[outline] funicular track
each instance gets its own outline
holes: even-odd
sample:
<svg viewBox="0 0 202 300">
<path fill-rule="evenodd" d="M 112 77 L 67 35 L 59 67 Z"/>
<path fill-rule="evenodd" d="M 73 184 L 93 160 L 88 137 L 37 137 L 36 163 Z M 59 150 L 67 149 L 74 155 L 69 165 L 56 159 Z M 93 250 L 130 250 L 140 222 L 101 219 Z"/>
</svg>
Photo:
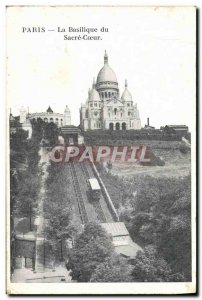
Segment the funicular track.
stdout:
<svg viewBox="0 0 202 300">
<path fill-rule="evenodd" d="M 70 164 L 70 170 L 73 181 L 73 184 L 77 200 L 77 202 L 79 210 L 81 220 L 83 224 L 87 223 L 89 221 L 87 213 L 84 202 L 83 197 L 83 195 L 81 191 L 79 181 L 76 172 L 74 164 L 74 162 L 73 160 Z"/>
<path fill-rule="evenodd" d="M 94 207 L 98 217 L 98 220 L 102 223 L 108 222 L 107 221 L 107 220 L 100 203 L 99 201 L 94 201 L 93 204 Z M 89 162 L 84 162 L 86 163 L 80 163 L 81 168 L 84 174 L 86 179 L 86 183 L 88 184 L 88 179 L 92 177 L 88 168 L 92 168 L 91 167 Z"/>
</svg>

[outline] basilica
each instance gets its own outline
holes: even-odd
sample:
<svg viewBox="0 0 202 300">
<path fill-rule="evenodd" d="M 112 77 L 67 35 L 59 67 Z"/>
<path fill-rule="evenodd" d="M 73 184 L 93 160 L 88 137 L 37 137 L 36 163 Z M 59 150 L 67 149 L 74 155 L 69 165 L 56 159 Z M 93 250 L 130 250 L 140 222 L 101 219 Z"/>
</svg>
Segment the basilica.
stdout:
<svg viewBox="0 0 202 300">
<path fill-rule="evenodd" d="M 106 130 L 120 130 L 141 129 L 141 123 L 137 106 L 138 105 L 133 103 L 132 96 L 128 89 L 127 81 L 125 81 L 125 88 L 120 98 L 120 95 L 118 83 L 116 75 L 108 63 L 108 56 L 105 50 L 104 61 L 104 65 L 99 72 L 97 77 L 97 81 L 94 80 L 92 87 L 88 92 L 88 98 L 85 104 L 82 104 L 80 110 L 80 126 L 83 131 L 90 130 L 101 129 Z"/>
</svg>

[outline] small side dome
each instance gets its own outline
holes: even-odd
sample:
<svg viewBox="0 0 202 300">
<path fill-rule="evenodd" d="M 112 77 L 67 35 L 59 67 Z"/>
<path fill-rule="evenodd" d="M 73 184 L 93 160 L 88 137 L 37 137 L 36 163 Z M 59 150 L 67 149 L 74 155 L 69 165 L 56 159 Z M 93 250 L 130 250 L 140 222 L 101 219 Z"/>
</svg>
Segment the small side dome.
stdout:
<svg viewBox="0 0 202 300">
<path fill-rule="evenodd" d="M 95 90 L 97 89 L 92 89 L 90 95 L 90 101 L 101 101 L 100 98 L 100 97 L 97 91 Z"/>
<path fill-rule="evenodd" d="M 93 83 L 92 88 L 89 92 L 89 101 L 101 101 L 100 98 L 99 94 L 95 88 L 95 80 L 93 80 Z"/>
<path fill-rule="evenodd" d="M 121 97 L 121 100 L 124 101 L 132 101 L 132 96 L 127 87 L 128 85 L 127 84 L 127 80 L 125 80 L 125 89 Z"/>
</svg>

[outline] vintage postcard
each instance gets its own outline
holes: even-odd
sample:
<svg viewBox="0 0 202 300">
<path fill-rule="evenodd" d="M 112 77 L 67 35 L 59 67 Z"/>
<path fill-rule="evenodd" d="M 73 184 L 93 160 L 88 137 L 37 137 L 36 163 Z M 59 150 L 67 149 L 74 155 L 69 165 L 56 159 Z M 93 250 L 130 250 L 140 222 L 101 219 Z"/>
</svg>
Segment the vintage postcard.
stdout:
<svg viewBox="0 0 202 300">
<path fill-rule="evenodd" d="M 6 44 L 7 144 L 7 294 L 122 295 L 149 294 L 195 294 L 197 289 L 196 236 L 196 15 L 196 7 L 79 6 L 8 6 L 6 10 Z"/>
</svg>

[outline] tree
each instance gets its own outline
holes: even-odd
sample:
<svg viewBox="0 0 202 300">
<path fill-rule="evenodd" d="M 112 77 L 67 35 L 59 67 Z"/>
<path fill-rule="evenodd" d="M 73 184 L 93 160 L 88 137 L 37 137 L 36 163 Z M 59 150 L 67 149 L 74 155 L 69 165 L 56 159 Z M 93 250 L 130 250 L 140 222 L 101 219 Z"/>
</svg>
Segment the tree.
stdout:
<svg viewBox="0 0 202 300">
<path fill-rule="evenodd" d="M 35 138 L 27 139 L 28 133 L 20 128 L 16 133 L 11 134 L 10 145 L 11 150 L 10 155 L 11 168 L 15 176 L 15 184 L 13 184 L 12 175 L 11 178 L 11 197 L 13 205 L 13 212 L 15 217 L 27 217 L 29 220 L 29 230 L 32 231 L 32 218 L 35 216 L 38 197 L 38 195 L 40 188 L 40 171 L 38 166 L 39 158 L 39 143 Z"/>
<path fill-rule="evenodd" d="M 111 238 L 106 232 L 99 224 L 93 223 L 86 224 L 83 232 L 79 235 L 75 241 L 75 244 L 71 252 L 69 257 L 69 261 L 67 265 L 68 269 L 71 269 L 72 273 L 72 279 L 81 282 L 89 282 L 92 275 L 97 266 L 102 263 L 109 257 L 114 253 L 114 247 Z"/>
<path fill-rule="evenodd" d="M 40 118 L 36 120 L 31 120 L 32 128 L 33 132 L 32 130 L 32 140 L 33 140 L 39 144 L 40 143 L 43 136 L 43 129 L 44 121 Z"/>
<path fill-rule="evenodd" d="M 36 212 L 38 196 L 39 191 L 40 187 L 40 176 L 33 176 L 29 169 L 24 172 L 21 172 L 18 176 L 18 181 L 16 194 L 15 199 L 14 208 L 15 212 L 15 216 L 20 217 L 27 217 L 29 220 L 29 230 L 32 231 L 32 218 L 35 216 Z"/>
<path fill-rule="evenodd" d="M 58 256 L 62 261 L 67 253 L 65 250 L 65 256 L 63 250 L 65 245 L 64 241 L 68 238 L 72 238 L 76 232 L 76 228 L 72 224 L 73 215 L 72 210 L 71 199 L 68 192 L 68 188 L 70 185 L 70 180 L 67 173 L 67 166 L 63 164 L 56 164 L 52 162 L 48 167 L 48 176 L 46 180 L 46 195 L 44 201 L 43 212 L 44 210 L 44 216 L 47 221 L 45 232 L 45 236 L 48 242 L 52 249 L 53 255 L 56 260 Z"/>
<path fill-rule="evenodd" d="M 145 246 L 145 244 L 149 244 L 153 242 L 153 232 L 154 230 L 153 225 L 154 221 L 153 217 L 151 213 L 140 212 L 134 215 L 131 221 L 130 228 L 131 235 L 132 237 L 135 241 L 143 246 Z"/>
<path fill-rule="evenodd" d="M 99 264 L 93 273 L 91 277 L 90 282 L 131 282 L 132 278 L 131 274 L 132 268 L 129 264 L 126 259 L 122 258 L 118 255 L 113 255 L 105 260 L 104 262 Z"/>
<path fill-rule="evenodd" d="M 158 253 L 167 262 L 173 273 L 180 273 L 184 276 L 186 281 L 191 281 L 191 179 L 190 175 L 177 178 L 157 178 L 150 176 L 136 176 L 130 179 L 119 178 L 110 174 L 106 174 L 102 179 L 106 185 L 110 195 L 116 206 L 121 214 L 120 218 L 126 225 L 134 241 L 144 247 L 151 245 L 155 246 Z"/>
<path fill-rule="evenodd" d="M 49 205 L 47 212 L 48 211 L 45 215 L 48 222 L 47 223 L 45 230 L 45 235 L 50 246 L 51 244 L 53 251 L 57 253 L 57 249 L 60 248 L 60 261 L 64 260 L 63 247 L 64 247 L 63 243 L 67 238 L 71 238 L 74 232 L 74 226 L 72 225 L 71 218 L 71 211 L 68 207 L 65 202 L 56 203 L 50 202 Z"/>
<path fill-rule="evenodd" d="M 173 272 L 181 272 L 185 277 L 186 281 L 191 281 L 191 216 L 190 212 L 191 208 L 191 203 L 184 198 L 180 198 L 180 199 L 176 201 L 169 211 L 173 211 L 170 215 L 169 221 L 166 222 L 166 226 L 162 226 L 162 228 L 159 228 L 161 238 L 156 243 L 159 250 L 163 256 L 169 263 L 173 270 Z"/>
<path fill-rule="evenodd" d="M 33 140 L 38 141 L 39 144 L 43 138 L 47 139 L 49 142 L 51 147 L 57 143 L 58 139 L 59 132 L 58 127 L 55 123 L 52 122 L 48 123 L 45 122 L 40 118 L 36 120 L 38 121 L 33 120 L 31 121 L 33 130 L 32 137 Z"/>
<path fill-rule="evenodd" d="M 69 250 L 65 241 L 69 238 L 74 241 L 76 235 L 80 228 L 80 224 L 77 222 L 75 222 L 75 212 L 74 205 L 76 205 L 72 199 L 71 194 L 73 190 L 71 183 L 69 165 L 61 163 L 61 164 L 51 162 L 47 169 L 48 173 L 45 184 L 45 190 L 46 190 L 43 207 L 44 217 L 46 220 L 45 236 L 46 240 L 50 247 L 51 253 L 51 259 L 54 258 L 56 262 L 58 257 L 62 260 L 67 258 Z"/>
<path fill-rule="evenodd" d="M 133 266 L 132 277 L 134 282 L 161 282 L 184 281 L 184 276 L 183 278 L 182 274 L 178 273 L 173 274 L 173 273 L 168 263 L 161 257 L 159 255 L 155 247 L 151 246 L 149 246 L 144 249 L 144 252 L 140 251 L 139 250 L 133 262 Z"/>
<path fill-rule="evenodd" d="M 12 150 L 16 150 L 23 151 L 26 144 L 27 143 L 27 139 L 28 135 L 27 131 L 26 131 L 22 129 L 18 129 L 15 133 L 11 133 L 10 136 L 10 147 Z"/>
<path fill-rule="evenodd" d="M 44 128 L 44 138 L 49 140 L 50 146 L 53 146 L 57 144 L 58 138 L 59 133 L 57 125 L 55 123 L 51 122 L 52 123 L 45 123 Z"/>
<path fill-rule="evenodd" d="M 39 143 L 35 140 L 31 139 L 27 141 L 26 150 L 26 154 L 28 167 L 30 171 L 31 172 L 33 177 L 38 175 L 35 173 L 39 172 L 38 164 L 40 159 L 39 150 Z"/>
</svg>

